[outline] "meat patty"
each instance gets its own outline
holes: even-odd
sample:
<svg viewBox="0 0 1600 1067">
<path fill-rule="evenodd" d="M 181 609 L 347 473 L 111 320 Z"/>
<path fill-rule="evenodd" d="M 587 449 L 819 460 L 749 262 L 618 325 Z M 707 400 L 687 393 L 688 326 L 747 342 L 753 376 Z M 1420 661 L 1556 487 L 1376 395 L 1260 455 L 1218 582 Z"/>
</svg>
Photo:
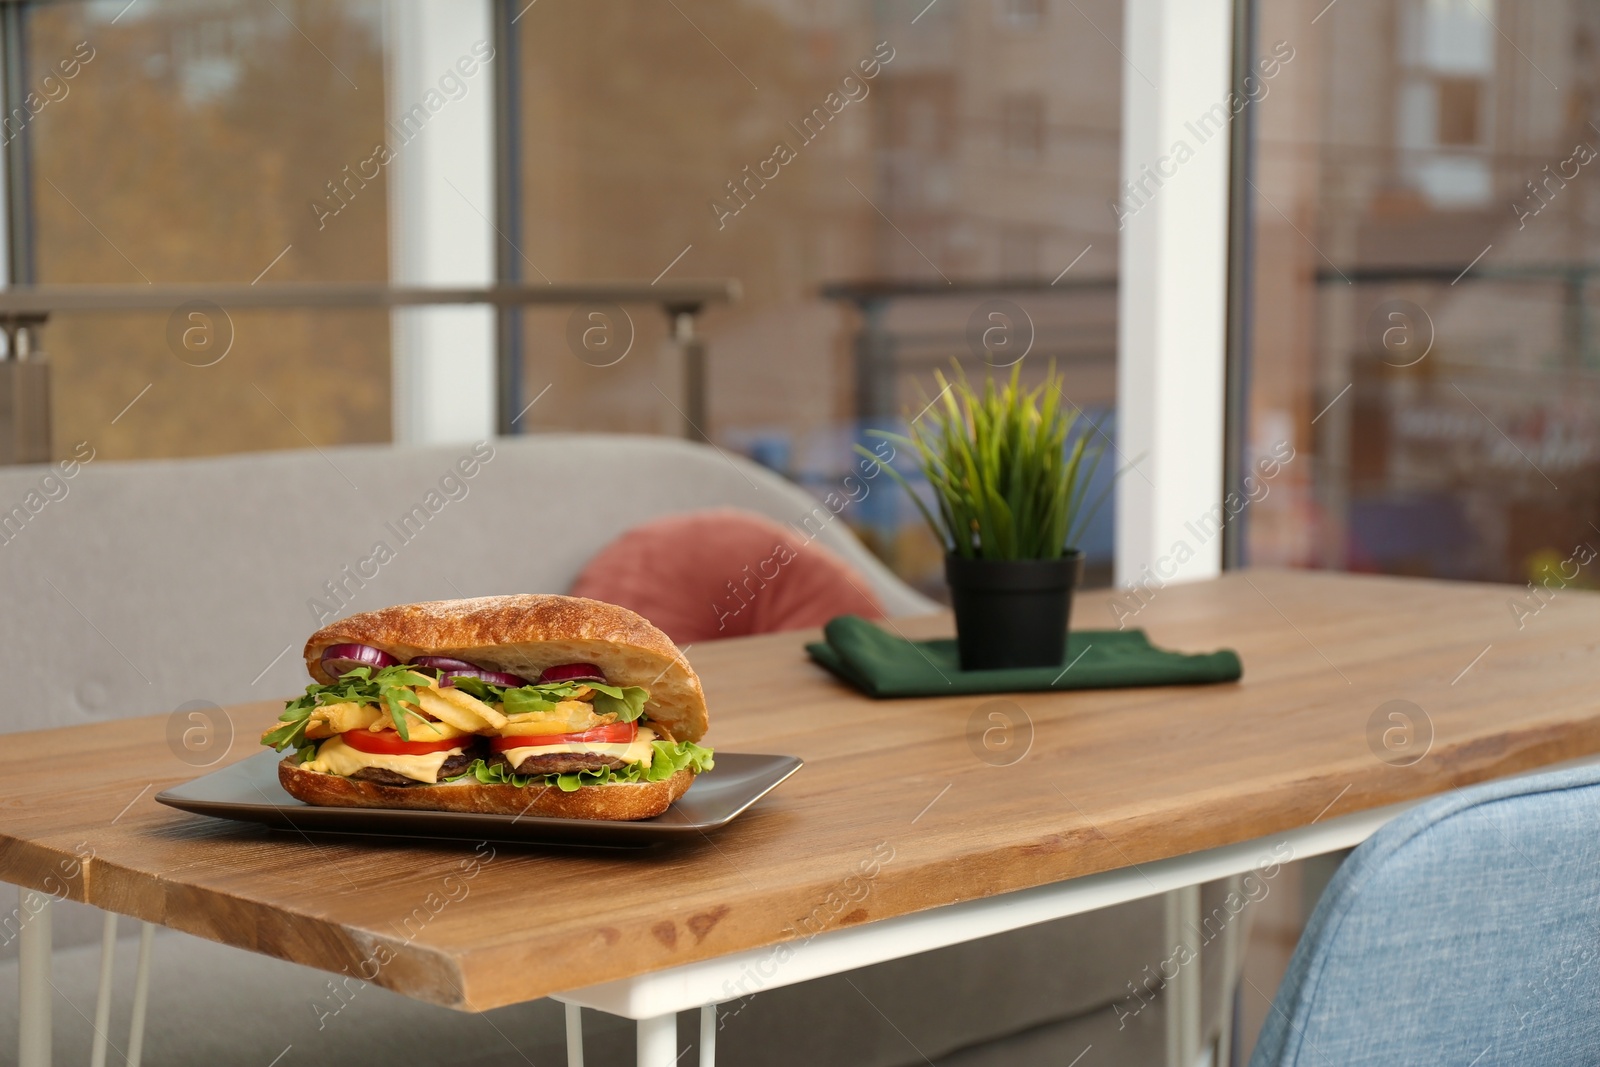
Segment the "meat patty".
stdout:
<svg viewBox="0 0 1600 1067">
<path fill-rule="evenodd" d="M 393 786 L 406 786 L 426 784 L 393 771 L 369 766 L 349 776 L 353 779 L 373 782 L 379 784 Z M 450 777 L 464 773 L 476 757 L 468 752 L 463 752 L 449 757 L 441 766 L 437 779 L 443 781 Z"/>
<path fill-rule="evenodd" d="M 618 758 L 594 753 L 557 753 L 544 755 L 531 755 L 523 759 L 513 772 L 522 775 L 549 775 L 607 768 L 620 768 L 626 766 L 626 762 Z M 507 761 L 503 755 L 495 755 L 490 759 L 504 765 Z"/>
<path fill-rule="evenodd" d="M 466 772 L 477 756 L 470 750 L 449 757 L 441 767 L 438 778 L 443 780 Z"/>
</svg>

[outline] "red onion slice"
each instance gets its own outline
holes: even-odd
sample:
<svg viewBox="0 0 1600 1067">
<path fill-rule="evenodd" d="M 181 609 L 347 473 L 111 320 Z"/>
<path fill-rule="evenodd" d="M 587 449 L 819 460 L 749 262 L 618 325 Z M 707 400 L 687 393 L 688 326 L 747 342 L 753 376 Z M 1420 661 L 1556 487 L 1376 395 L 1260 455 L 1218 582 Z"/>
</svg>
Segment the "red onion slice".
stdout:
<svg viewBox="0 0 1600 1067">
<path fill-rule="evenodd" d="M 411 661 L 411 665 L 418 667 L 423 667 L 452 672 L 461 671 L 474 672 L 482 669 L 478 665 L 457 659 L 438 656 L 417 656 Z"/>
<path fill-rule="evenodd" d="M 368 667 L 375 671 L 395 664 L 399 661 L 393 656 L 373 646 L 352 643 L 331 646 L 324 651 L 320 663 L 325 672 L 335 678 L 339 678 L 350 671 L 360 667 Z"/>
<path fill-rule="evenodd" d="M 541 684 L 545 683 L 589 681 L 605 682 L 606 678 L 600 668 L 595 665 L 586 663 L 574 663 L 549 667 L 542 672 L 539 680 Z"/>
<path fill-rule="evenodd" d="M 524 678 L 511 673 L 488 670 L 466 661 L 447 657 L 431 656 L 414 657 L 411 665 L 441 678 L 440 686 L 451 687 L 451 679 L 458 677 L 471 677 L 499 687 L 514 688 L 529 684 Z"/>
</svg>

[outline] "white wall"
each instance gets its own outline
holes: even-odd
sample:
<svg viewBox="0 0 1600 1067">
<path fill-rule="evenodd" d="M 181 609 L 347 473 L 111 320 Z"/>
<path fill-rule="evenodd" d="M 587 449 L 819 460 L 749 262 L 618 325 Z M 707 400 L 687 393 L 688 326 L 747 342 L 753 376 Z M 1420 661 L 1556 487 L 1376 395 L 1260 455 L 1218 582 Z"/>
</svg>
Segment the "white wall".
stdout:
<svg viewBox="0 0 1600 1067">
<path fill-rule="evenodd" d="M 386 15 L 388 145 L 394 154 L 387 166 L 390 224 L 390 272 L 393 285 L 491 285 L 494 269 L 494 103 L 492 58 L 493 39 L 491 0 L 391 0 Z M 392 314 L 394 440 L 406 443 L 441 443 L 473 440 L 492 435 L 495 429 L 495 322 L 493 309 L 485 306 L 399 308 Z"/>
</svg>

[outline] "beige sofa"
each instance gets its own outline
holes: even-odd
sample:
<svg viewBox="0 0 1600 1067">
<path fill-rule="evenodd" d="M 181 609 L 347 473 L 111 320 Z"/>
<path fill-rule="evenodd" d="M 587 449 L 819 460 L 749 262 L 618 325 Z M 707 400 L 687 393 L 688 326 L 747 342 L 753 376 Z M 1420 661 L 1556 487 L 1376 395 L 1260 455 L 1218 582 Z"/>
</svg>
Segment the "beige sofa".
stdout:
<svg viewBox="0 0 1600 1067">
<path fill-rule="evenodd" d="M 796 526 L 857 566 L 893 615 L 924 613 L 936 606 L 894 579 L 847 531 L 849 496 L 822 503 L 757 466 L 707 447 L 652 437 L 539 436 L 434 448 L 355 447 L 194 460 L 112 464 L 84 445 L 73 460 L 51 467 L 0 468 L 0 659 L 7 682 L 0 731 L 28 730 L 294 694 L 307 682 L 298 652 L 308 632 L 330 617 L 398 602 L 516 591 L 563 591 L 590 554 L 618 533 L 651 516 L 719 505 L 743 507 Z M 1164 1062 L 1161 1000 L 1133 1015 L 1130 991 L 1165 954 L 1159 898 L 758 995 L 724 1006 L 718 1056 L 724 1064 L 1067 1064 L 1093 1044 L 1093 1063 L 1140 1065 Z M 409 1002 L 376 988 L 365 989 L 330 1019 L 327 975 L 165 931 L 157 937 L 146 1061 L 167 1065 L 265 1065 L 292 1044 L 293 1063 L 561 1063 L 560 1011 L 548 1001 L 470 1017 Z M 55 1037 L 60 1061 L 86 1059 L 98 953 L 98 921 L 88 908 L 57 908 Z M 589 1064 L 631 1063 L 631 1029 L 589 1012 Z M 0 1051 L 15 1047 L 15 963 L 0 963 Z M 1207 956 L 1206 1018 L 1227 1015 L 1216 953 Z M 692 1042 L 693 1019 L 683 1016 L 684 1045 Z M 13 938 L 0 948 L 0 959 L 16 954 Z"/>
</svg>

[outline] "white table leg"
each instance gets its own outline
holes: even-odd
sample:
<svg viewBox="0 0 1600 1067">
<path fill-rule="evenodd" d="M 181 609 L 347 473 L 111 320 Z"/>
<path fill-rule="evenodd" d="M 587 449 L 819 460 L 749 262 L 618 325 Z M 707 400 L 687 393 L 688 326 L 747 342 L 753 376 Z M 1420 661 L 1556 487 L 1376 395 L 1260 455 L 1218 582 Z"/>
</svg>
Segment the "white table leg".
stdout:
<svg viewBox="0 0 1600 1067">
<path fill-rule="evenodd" d="M 91 1067 L 105 1067 L 107 1054 L 113 983 L 113 969 L 117 930 L 117 915 L 108 912 L 104 914 L 102 944 L 102 954 L 94 1023 L 94 1034 L 91 1058 Z"/>
<path fill-rule="evenodd" d="M 150 967 L 155 926 L 145 921 L 141 927 L 139 950 L 134 992 L 133 1013 L 127 1058 L 127 1067 L 140 1067 L 148 1003 Z"/>
<path fill-rule="evenodd" d="M 1235 972 L 1239 965 L 1240 943 L 1243 935 L 1240 928 L 1246 921 L 1243 912 L 1234 922 L 1230 922 L 1223 931 L 1221 950 L 1223 954 L 1221 996 L 1222 1022 L 1216 1044 L 1216 1062 L 1219 1067 L 1229 1067 L 1232 1050 L 1235 994 L 1237 985 Z M 1241 875 L 1232 875 L 1225 881 L 1229 894 L 1243 894 L 1243 880 Z"/>
<path fill-rule="evenodd" d="M 582 1022 L 582 1007 L 576 1004 L 568 1003 L 564 1005 L 565 1011 L 567 1058 L 568 1067 L 583 1067 L 584 1058 Z"/>
<path fill-rule="evenodd" d="M 50 969 L 52 948 L 50 896 L 22 888 L 19 899 L 19 1067 L 51 1067 L 52 1046 Z"/>
<path fill-rule="evenodd" d="M 636 1021 L 636 1067 L 675 1067 L 679 1053 L 676 1049 L 676 1012 Z"/>
<path fill-rule="evenodd" d="M 703 1005 L 701 1012 L 700 1041 L 700 1051 L 699 1055 L 700 1067 L 715 1067 L 715 1045 L 718 1022 L 718 1006 L 714 1004 Z"/>
<path fill-rule="evenodd" d="M 1200 1050 L 1202 1024 L 1200 998 L 1202 979 L 1199 939 L 1194 931 L 1198 930 L 1200 917 L 1200 886 L 1190 885 L 1170 891 L 1165 896 L 1165 950 L 1172 953 L 1180 945 L 1186 946 L 1193 957 L 1177 968 L 1175 977 L 1167 983 L 1165 993 L 1166 1067 L 1194 1067 Z"/>
</svg>

